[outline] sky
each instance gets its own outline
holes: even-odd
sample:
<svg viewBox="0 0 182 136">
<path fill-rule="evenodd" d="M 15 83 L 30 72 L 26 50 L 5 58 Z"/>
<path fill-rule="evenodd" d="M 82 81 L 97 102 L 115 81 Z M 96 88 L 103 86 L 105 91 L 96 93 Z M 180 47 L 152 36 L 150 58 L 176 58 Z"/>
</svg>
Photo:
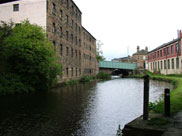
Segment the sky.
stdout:
<svg viewBox="0 0 182 136">
<path fill-rule="evenodd" d="M 136 52 L 137 46 L 140 46 L 140 49 L 145 49 L 146 45 L 148 47 L 149 51 L 155 48 L 176 38 L 177 38 L 177 30 L 182 29 L 182 0 L 111 0 L 74 0 L 74 1 L 82 12 L 82 24 L 95 38 L 103 43 L 102 47 L 103 55 L 106 59 L 106 60 L 110 60 L 114 58 L 125 57 L 132 54 Z"/>
</svg>

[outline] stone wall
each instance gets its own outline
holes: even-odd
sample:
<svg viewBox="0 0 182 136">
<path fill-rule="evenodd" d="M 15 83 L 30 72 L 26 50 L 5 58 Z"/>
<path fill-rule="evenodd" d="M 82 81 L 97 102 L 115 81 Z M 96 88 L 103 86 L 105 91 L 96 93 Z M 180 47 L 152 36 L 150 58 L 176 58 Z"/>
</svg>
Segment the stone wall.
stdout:
<svg viewBox="0 0 182 136">
<path fill-rule="evenodd" d="M 96 41 L 94 37 L 84 28 L 82 27 L 81 22 L 82 16 L 81 18 L 82 13 L 81 12 L 78 8 L 73 1 L 69 0 L 50 0 L 48 1 L 47 12 L 47 31 L 48 37 L 55 45 L 55 49 L 57 53 L 58 56 L 60 56 L 60 63 L 62 64 L 63 74 L 61 78 L 62 80 L 77 79 L 78 79 L 84 75 L 96 75 L 96 70 L 98 66 L 96 59 Z"/>
</svg>

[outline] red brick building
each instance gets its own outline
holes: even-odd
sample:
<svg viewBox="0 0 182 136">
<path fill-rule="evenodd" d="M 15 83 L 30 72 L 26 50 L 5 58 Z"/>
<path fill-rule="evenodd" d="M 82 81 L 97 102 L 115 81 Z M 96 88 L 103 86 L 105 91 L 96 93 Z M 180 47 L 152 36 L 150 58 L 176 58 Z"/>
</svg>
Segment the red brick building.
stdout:
<svg viewBox="0 0 182 136">
<path fill-rule="evenodd" d="M 181 33 L 180 31 L 180 35 L 179 38 L 173 40 L 158 47 L 148 53 L 148 70 L 152 72 L 159 72 L 159 73 L 167 75 L 168 74 L 178 74 L 182 73 L 182 63 L 181 48 L 182 44 L 181 39 L 182 41 Z"/>
</svg>

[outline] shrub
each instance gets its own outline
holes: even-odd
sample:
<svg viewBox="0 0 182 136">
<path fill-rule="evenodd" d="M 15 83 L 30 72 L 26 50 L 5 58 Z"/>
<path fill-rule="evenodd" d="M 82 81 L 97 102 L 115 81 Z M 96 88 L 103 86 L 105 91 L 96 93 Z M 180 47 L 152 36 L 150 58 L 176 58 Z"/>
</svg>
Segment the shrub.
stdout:
<svg viewBox="0 0 182 136">
<path fill-rule="evenodd" d="M 21 80 L 20 76 L 17 75 L 12 73 L 1 73 L 0 76 L 0 95 L 3 95 L 12 94 L 26 92 L 30 92 L 34 91 L 34 87 L 33 89 L 30 85 L 27 84 L 24 84 Z"/>
<path fill-rule="evenodd" d="M 103 72 L 99 72 L 97 76 L 98 79 L 106 80 L 111 79 L 111 78 L 110 74 L 105 73 Z"/>
<path fill-rule="evenodd" d="M 84 76 L 80 79 L 81 84 L 82 83 L 91 82 L 89 81 L 93 80 L 93 77 L 91 76 L 86 76 L 88 75 Z"/>
<path fill-rule="evenodd" d="M 20 82 L 24 85 L 27 85 L 28 88 L 33 88 L 36 90 L 46 90 L 51 87 L 55 85 L 57 82 L 57 76 L 62 74 L 61 73 L 61 66 L 59 62 L 58 64 L 58 59 L 54 50 L 54 46 L 50 43 L 46 37 L 46 34 L 44 30 L 40 27 L 36 25 L 31 25 L 28 21 L 23 21 L 20 25 L 16 25 L 13 29 L 12 27 L 12 32 L 7 37 L 3 38 L 1 52 L 1 58 L 5 61 L 4 65 L 5 69 L 1 70 L 0 72 L 10 73 L 14 74 L 13 78 L 17 78 L 15 82 L 13 79 L 8 82 L 20 83 Z M 18 90 L 27 90 L 22 87 L 20 85 L 17 85 Z M 4 85 L 0 87 L 3 87 L 7 89 L 9 88 Z M 2 33 L 4 32 L 5 33 L 2 28 Z M 7 92 L 11 90 L 6 90 Z M 16 89 L 14 91 L 18 92 L 16 90 Z M 2 36 L 3 34 L 0 33 Z"/>
</svg>

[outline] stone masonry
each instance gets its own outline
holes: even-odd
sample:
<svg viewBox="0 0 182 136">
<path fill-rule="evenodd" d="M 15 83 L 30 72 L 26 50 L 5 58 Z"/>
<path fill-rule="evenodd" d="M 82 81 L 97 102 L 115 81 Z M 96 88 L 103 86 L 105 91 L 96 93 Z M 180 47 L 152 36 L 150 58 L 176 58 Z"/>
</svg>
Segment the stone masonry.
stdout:
<svg viewBox="0 0 182 136">
<path fill-rule="evenodd" d="M 82 13 L 75 3 L 71 0 L 17 0 L 11 0 L 5 1 L 0 2 L 0 20 L 3 21 L 7 21 L 7 22 L 11 20 L 16 23 L 19 23 L 27 18 L 32 24 L 37 24 L 41 26 L 46 30 L 48 39 L 53 43 L 56 53 L 59 58 L 59 60 L 62 65 L 62 77 L 60 77 L 60 81 L 64 81 L 72 79 L 75 80 L 80 78 L 85 75 L 96 75 L 98 70 L 98 63 L 96 59 L 96 40 L 82 25 Z M 14 9 L 16 6 L 16 10 Z"/>
</svg>

